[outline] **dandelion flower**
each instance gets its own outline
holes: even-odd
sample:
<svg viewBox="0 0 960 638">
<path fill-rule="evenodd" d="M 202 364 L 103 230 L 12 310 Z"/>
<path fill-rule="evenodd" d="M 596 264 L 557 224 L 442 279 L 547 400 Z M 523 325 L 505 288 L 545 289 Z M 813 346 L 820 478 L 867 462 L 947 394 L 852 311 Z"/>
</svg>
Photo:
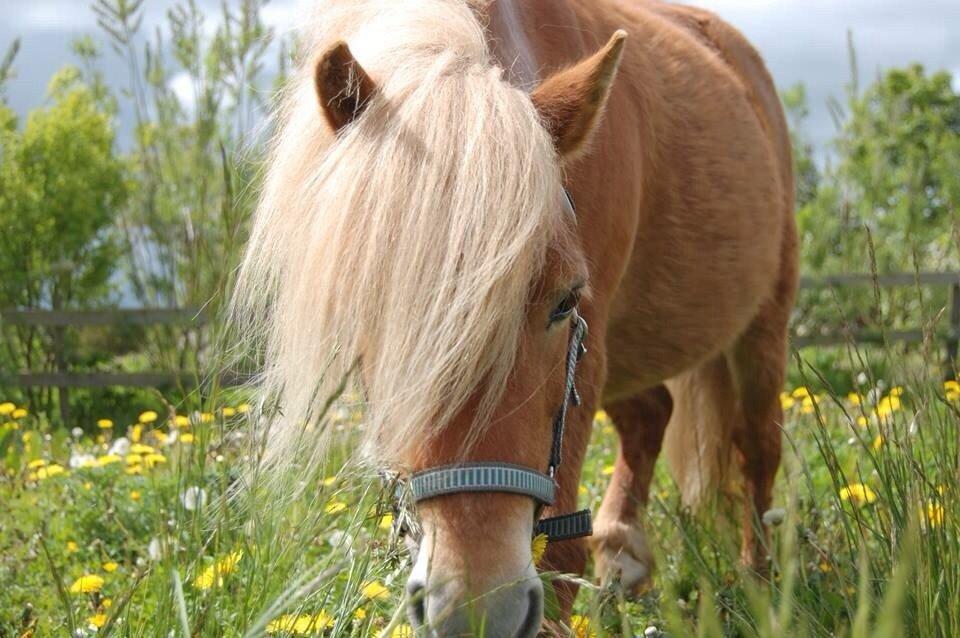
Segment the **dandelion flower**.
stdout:
<svg viewBox="0 0 960 638">
<path fill-rule="evenodd" d="M 292 615 L 292 614 L 283 615 L 268 623 L 265 629 L 267 634 L 284 633 L 298 635 L 307 635 L 320 633 L 321 630 L 333 626 L 334 620 L 330 615 L 322 611 L 315 616 L 307 614 Z"/>
<path fill-rule="evenodd" d="M 141 496 L 140 492 L 136 490 L 132 490 L 129 495 L 131 499 L 131 500 L 136 501 L 140 500 Z"/>
<path fill-rule="evenodd" d="M 816 401 L 813 396 L 807 395 L 802 398 L 801 405 L 801 412 L 804 414 L 809 414 L 814 413 L 815 409 Z"/>
<path fill-rule="evenodd" d="M 852 405 L 857 406 L 862 405 L 864 397 L 860 394 L 856 392 L 852 392 L 847 395 L 848 400 Z"/>
<path fill-rule="evenodd" d="M 250 411 L 250 405 L 247 403 L 241 403 L 236 407 L 237 412 L 242 414 Z"/>
<path fill-rule="evenodd" d="M 408 624 L 401 624 L 393 629 L 391 633 L 391 638 L 415 638 L 415 633 L 412 627 Z"/>
<path fill-rule="evenodd" d="M 67 474 L 66 470 L 63 466 L 56 464 L 52 464 L 38 469 L 36 473 L 37 479 L 42 480 L 52 478 L 58 476 Z"/>
<path fill-rule="evenodd" d="M 136 424 L 131 427 L 130 434 L 130 440 L 137 444 L 140 441 L 142 432 L 142 425 Z"/>
<path fill-rule="evenodd" d="M 372 581 L 365 584 L 361 587 L 361 594 L 366 598 L 370 600 L 380 600 L 389 598 L 389 589 L 378 581 Z"/>
<path fill-rule="evenodd" d="M 858 416 L 856 421 L 858 426 L 862 427 L 860 428 L 866 428 L 869 423 L 869 421 L 867 417 L 863 415 L 859 415 L 861 416 Z"/>
<path fill-rule="evenodd" d="M 37 459 L 30 461 L 26 466 L 30 469 L 36 469 L 48 465 L 48 461 L 44 459 Z"/>
<path fill-rule="evenodd" d="M 19 419 L 28 416 L 28 411 L 24 408 L 17 408 L 12 412 L 11 417 L 15 419 Z"/>
<path fill-rule="evenodd" d="M 340 501 L 330 501 L 325 508 L 325 512 L 328 514 L 333 515 L 343 511 L 347 509 L 347 505 Z"/>
<path fill-rule="evenodd" d="M 174 418 L 174 423 L 177 427 L 182 428 L 186 428 L 190 426 L 190 420 L 188 416 L 182 415 L 176 415 Z"/>
<path fill-rule="evenodd" d="M 354 611 L 353 617 L 355 620 L 360 621 L 364 620 L 366 618 L 367 614 L 366 610 L 362 608 L 359 608 Z"/>
<path fill-rule="evenodd" d="M 166 457 L 161 454 L 156 453 L 152 453 L 143 456 L 143 460 L 147 467 L 151 468 L 159 464 L 165 464 L 167 461 Z"/>
<path fill-rule="evenodd" d="M 856 506 L 861 506 L 874 503 L 877 499 L 877 495 L 869 486 L 860 483 L 856 483 L 840 489 L 839 495 L 842 501 L 852 501 Z"/>
<path fill-rule="evenodd" d="M 204 412 L 200 414 L 200 422 L 204 424 L 211 423 L 214 419 L 214 415 L 208 412 Z"/>
<path fill-rule="evenodd" d="M 932 501 L 927 503 L 925 514 L 926 519 L 930 527 L 933 528 L 943 525 L 945 518 L 945 510 L 942 504 Z"/>
<path fill-rule="evenodd" d="M 103 563 L 102 568 L 106 573 L 112 573 L 116 571 L 119 566 L 117 562 L 111 561 Z"/>
<path fill-rule="evenodd" d="M 780 402 L 782 410 L 788 410 L 796 405 L 796 400 L 789 394 L 783 391 L 780 395 Z"/>
<path fill-rule="evenodd" d="M 15 411 L 16 407 L 12 402 L 4 402 L 0 404 L 0 415 L 4 416 L 9 415 Z"/>
<path fill-rule="evenodd" d="M 236 409 L 232 407 L 223 407 L 221 410 L 222 415 L 227 418 L 234 416 L 236 413 Z"/>
<path fill-rule="evenodd" d="M 577 638 L 596 638 L 597 634 L 592 628 L 589 618 L 581 615 L 572 615 L 570 622 L 570 627 L 573 631 L 573 635 Z"/>
<path fill-rule="evenodd" d="M 144 444 L 136 443 L 130 447 L 129 453 L 133 454 L 140 455 L 152 454 L 156 452 L 155 448 Z"/>
<path fill-rule="evenodd" d="M 877 435 L 873 441 L 871 446 L 873 451 L 877 452 L 881 449 L 885 442 L 885 438 L 881 435 Z"/>
<path fill-rule="evenodd" d="M 191 433 L 185 433 L 180 435 L 179 439 L 182 444 L 192 444 L 195 440 L 195 436 Z"/>
<path fill-rule="evenodd" d="M 242 550 L 237 550 L 218 560 L 213 564 L 204 569 L 193 582 L 196 589 L 205 590 L 222 586 L 224 581 L 223 577 L 237 571 L 239 562 L 242 558 L 243 554 Z"/>
<path fill-rule="evenodd" d="M 123 458 L 116 454 L 111 453 L 109 454 L 103 455 L 96 458 L 96 467 L 104 467 L 116 463 L 122 462 Z"/>
<path fill-rule="evenodd" d="M 328 487 L 332 485 L 336 482 L 337 478 L 336 476 L 329 476 L 331 477 L 327 477 L 322 480 L 322 485 Z"/>
<path fill-rule="evenodd" d="M 809 390 L 804 386 L 800 386 L 794 390 L 791 394 L 793 398 L 798 399 L 802 399 L 811 396 Z"/>
<path fill-rule="evenodd" d="M 66 544 L 66 549 L 68 553 L 74 553 L 78 551 L 78 544 L 74 541 L 68 541 Z"/>
<path fill-rule="evenodd" d="M 106 418 L 102 418 L 97 421 L 97 426 L 101 429 L 112 429 L 114 426 L 114 422 L 111 420 Z"/>
<path fill-rule="evenodd" d="M 149 424 L 155 422 L 158 417 L 157 411 L 149 410 L 140 414 L 137 421 L 141 424 Z"/>
<path fill-rule="evenodd" d="M 541 533 L 533 537 L 531 544 L 532 562 L 533 560 L 534 565 L 538 565 L 543 557 L 548 544 L 548 538 L 546 534 Z"/>
<path fill-rule="evenodd" d="M 394 518 L 393 515 L 388 513 L 383 515 L 379 520 L 378 527 L 382 530 L 388 530 L 392 528 Z"/>
<path fill-rule="evenodd" d="M 98 629 L 102 628 L 105 624 L 107 620 L 106 614 L 102 613 L 98 613 L 94 615 L 87 618 L 87 623 L 92 626 Z"/>
<path fill-rule="evenodd" d="M 604 466 L 601 471 L 602 476 L 609 476 L 613 474 L 615 470 L 615 466 L 611 464 Z"/>
<path fill-rule="evenodd" d="M 96 593 L 101 591 L 105 581 L 103 578 L 97 575 L 86 574 L 78 578 L 69 588 L 70 593 L 78 594 L 85 593 Z"/>
</svg>

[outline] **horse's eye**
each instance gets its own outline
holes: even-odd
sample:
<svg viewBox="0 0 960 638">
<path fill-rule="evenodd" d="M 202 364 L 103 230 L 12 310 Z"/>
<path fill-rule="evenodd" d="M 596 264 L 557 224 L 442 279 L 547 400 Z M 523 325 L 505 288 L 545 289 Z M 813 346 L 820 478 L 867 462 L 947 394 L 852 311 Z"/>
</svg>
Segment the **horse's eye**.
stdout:
<svg viewBox="0 0 960 638">
<path fill-rule="evenodd" d="M 566 319 L 571 315 L 578 305 L 580 294 L 579 290 L 571 290 L 555 308 L 550 315 L 550 324 L 551 326 Z"/>
</svg>

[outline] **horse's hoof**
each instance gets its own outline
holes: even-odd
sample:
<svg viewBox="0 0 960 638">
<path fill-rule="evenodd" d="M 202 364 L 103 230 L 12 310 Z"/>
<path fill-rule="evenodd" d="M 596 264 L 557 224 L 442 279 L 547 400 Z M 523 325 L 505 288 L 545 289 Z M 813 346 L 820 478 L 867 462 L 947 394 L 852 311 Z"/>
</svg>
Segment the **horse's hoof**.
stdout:
<svg viewBox="0 0 960 638">
<path fill-rule="evenodd" d="M 604 525 L 595 531 L 591 541 L 595 564 L 595 571 L 600 580 L 602 586 L 608 586 L 617 582 L 630 594 L 636 596 L 641 595 L 649 584 L 654 565 L 654 561 L 646 541 L 644 532 L 638 523 L 630 524 L 617 522 Z"/>
</svg>

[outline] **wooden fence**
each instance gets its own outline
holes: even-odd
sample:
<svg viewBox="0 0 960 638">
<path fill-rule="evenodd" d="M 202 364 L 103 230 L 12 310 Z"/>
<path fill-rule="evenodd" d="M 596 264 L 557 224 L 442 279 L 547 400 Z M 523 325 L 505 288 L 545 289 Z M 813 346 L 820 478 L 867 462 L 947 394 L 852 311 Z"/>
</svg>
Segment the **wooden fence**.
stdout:
<svg viewBox="0 0 960 638">
<path fill-rule="evenodd" d="M 82 311 L 12 310 L 0 312 L 0 324 L 69 328 L 116 326 L 180 325 L 198 327 L 207 323 L 208 318 L 201 310 L 184 308 L 149 308 Z M 950 303 L 948 329 L 934 336 L 945 341 L 947 360 L 953 362 L 957 360 L 960 337 L 960 271 L 931 273 L 898 273 L 875 276 L 871 274 L 850 274 L 816 278 L 803 278 L 800 283 L 801 289 L 814 289 L 866 287 L 890 288 L 899 287 L 950 287 Z M 115 373 L 101 372 L 28 372 L 0 375 L 0 383 L 22 386 L 103 388 L 109 386 L 144 387 L 162 387 L 195 381 L 196 376 L 188 373 L 166 372 Z M 796 348 L 837 345 L 853 342 L 867 344 L 892 343 L 896 342 L 919 343 L 924 341 L 926 335 L 922 329 L 879 331 L 845 328 L 839 332 L 814 335 L 794 335 L 792 342 Z M 236 385 L 241 379 L 226 374 L 221 380 L 221 385 Z"/>
</svg>

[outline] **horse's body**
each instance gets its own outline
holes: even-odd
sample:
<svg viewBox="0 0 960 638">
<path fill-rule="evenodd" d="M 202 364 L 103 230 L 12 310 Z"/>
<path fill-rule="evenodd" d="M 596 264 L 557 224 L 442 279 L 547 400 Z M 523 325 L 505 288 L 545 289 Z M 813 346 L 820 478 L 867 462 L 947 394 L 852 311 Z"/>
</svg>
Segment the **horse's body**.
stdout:
<svg viewBox="0 0 960 638">
<path fill-rule="evenodd" d="M 632 540 L 638 561 L 650 561 L 633 530 L 634 499 L 644 500 L 671 401 L 658 386 L 665 383 L 672 398 L 671 460 L 687 501 L 695 504 L 704 489 L 722 478 L 734 438 L 761 515 L 769 505 L 769 491 L 779 462 L 781 417 L 778 402 L 785 367 L 787 323 L 796 288 L 796 234 L 793 216 L 793 180 L 789 136 L 777 93 L 759 55 L 738 32 L 712 14 L 694 8 L 642 0 L 574 0 L 570 2 L 521 3 L 523 32 L 537 59 L 547 69 L 568 65 L 594 50 L 614 29 L 625 28 L 631 35 L 605 114 L 588 154 L 567 167 L 568 185 L 577 203 L 593 294 L 584 313 L 591 325 L 591 343 L 599 350 L 583 372 L 593 400 L 605 406 L 621 432 L 623 450 L 597 528 L 597 545 L 619 551 Z M 586 420 L 570 435 L 573 459 L 563 470 L 578 478 L 589 431 Z M 502 25 L 493 38 L 504 50 L 499 55 L 506 66 L 525 41 Z M 557 509 L 574 509 L 576 479 L 569 479 L 566 500 Z M 496 27 L 512 19 L 494 15 L 490 23 Z M 503 9 L 494 4 L 491 10 L 515 15 L 517 7 Z M 747 507 L 747 531 L 756 511 Z M 761 557 L 744 555 L 756 568 Z M 628 494 L 616 489 L 626 482 Z"/>
<path fill-rule="evenodd" d="M 576 374 L 586 408 L 569 415 L 555 511 L 574 511 L 594 409 L 604 406 L 621 434 L 622 450 L 596 523 L 593 542 L 598 571 L 637 586 L 650 574 L 651 562 L 638 517 L 666 431 L 668 454 L 686 500 L 695 502 L 706 487 L 718 485 L 730 459 L 737 459 L 746 484 L 743 559 L 761 570 L 766 554 L 754 531 L 756 516 L 768 508 L 780 454 L 779 397 L 785 367 L 787 322 L 796 287 L 796 248 L 790 142 L 777 94 L 759 56 L 739 33 L 711 14 L 685 7 L 643 0 L 471 0 L 470 10 L 485 34 L 486 45 L 511 83 L 533 93 L 533 102 L 562 155 L 563 182 L 577 203 L 576 228 L 552 241 L 536 280 L 523 283 L 532 290 L 548 289 L 586 268 L 590 284 L 579 307 L 590 326 L 589 351 Z M 503 397 L 479 439 L 466 434 L 482 400 L 473 395 L 456 404 L 448 424 L 423 438 L 415 452 L 392 460 L 413 470 L 463 458 L 463 440 L 474 440 L 466 458 L 539 466 L 546 458 L 546 425 L 557 401 L 556 376 L 564 341 L 557 335 L 545 346 L 527 325 Z M 433 530 L 432 566 L 418 562 L 410 589 L 418 593 L 443 565 L 447 576 L 472 581 L 467 591 L 486 592 L 529 569 L 530 501 L 516 496 L 487 494 L 446 497 L 421 509 Z M 244 278 L 262 277 L 283 293 L 285 277 L 301 278 L 299 259 L 313 248 L 295 242 L 308 235 L 284 193 L 311 181 L 299 163 L 308 162 L 332 142 L 304 141 L 319 133 L 299 131 L 308 117 L 295 111 L 288 116 L 290 138 L 281 138 L 267 197 Z M 331 64 L 344 62 L 350 84 L 323 70 L 331 65 L 330 53 L 319 64 L 316 83 L 330 128 L 347 131 L 345 143 L 354 144 L 353 120 L 371 136 L 392 115 L 377 99 L 378 94 L 396 111 L 386 79 L 390 63 L 367 54 L 361 42 L 356 65 L 342 46 Z M 301 374 L 318 374 L 323 365 L 287 371 L 308 347 L 308 308 L 299 315 L 299 324 L 281 314 L 275 367 L 289 382 Z M 550 122 L 579 109 L 604 110 L 597 121 L 588 144 L 568 153 Z M 494 630 L 528 636 L 537 604 L 502 600 L 500 614 L 491 614 Z M 618 61 L 621 44 L 597 54 L 565 75 L 551 73 L 587 58 L 619 28 L 629 33 L 616 81 L 609 88 L 590 69 Z M 587 545 L 570 540 L 548 547 L 547 566 L 566 572 L 584 571 Z M 439 608 L 464 596 L 464 586 L 442 587 L 444 600 L 421 603 L 419 621 L 437 621 Z M 386 332 L 354 337 L 365 366 Z M 416 55 L 444 54 L 444 38 L 421 33 Z M 460 4 L 464 0 L 438 0 L 418 6 L 423 12 Z M 477 210 L 479 238 L 498 222 Z M 293 305 L 311 291 L 309 279 L 286 297 Z M 399 245 L 413 220 L 391 232 L 391 242 Z M 376 394 L 378 366 L 366 369 L 368 387 Z M 576 104 L 578 87 L 592 82 L 598 87 Z M 422 192 L 388 211 L 402 210 L 423 200 Z M 314 303 L 336 312 L 334 293 Z M 347 111 L 339 102 L 348 87 L 354 98 Z M 279 224 L 279 242 L 261 248 Z M 413 144 L 413 152 L 429 167 L 430 157 Z M 521 626 L 511 615 L 522 611 L 529 617 Z M 446 23 L 470 29 L 451 13 Z M 404 348 L 413 348 L 416 335 L 404 337 Z M 263 263 L 287 259 L 286 269 Z M 495 214 L 523 216 L 523 211 L 506 210 Z M 328 34 L 316 53 L 334 41 Z M 364 274 L 372 260 L 356 267 Z M 368 102 L 373 114 L 360 115 Z M 416 142 L 416 130 L 403 133 Z M 571 590 L 563 597 L 569 610 Z"/>
</svg>

